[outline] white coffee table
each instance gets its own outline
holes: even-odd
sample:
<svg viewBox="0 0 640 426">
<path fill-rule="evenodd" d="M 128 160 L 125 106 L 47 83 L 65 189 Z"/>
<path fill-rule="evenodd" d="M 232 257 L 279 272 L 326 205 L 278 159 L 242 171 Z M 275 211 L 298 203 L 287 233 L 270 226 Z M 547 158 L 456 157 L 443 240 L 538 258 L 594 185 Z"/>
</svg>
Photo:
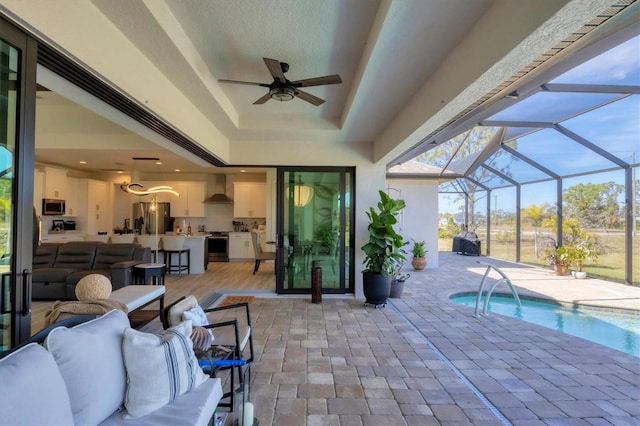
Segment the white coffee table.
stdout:
<svg viewBox="0 0 640 426">
<path fill-rule="evenodd" d="M 159 300 L 160 303 L 159 312 L 163 309 L 164 305 L 165 285 L 127 285 L 111 293 L 110 299 L 120 302 L 127 306 L 129 313 L 140 309 L 154 302 Z"/>
</svg>

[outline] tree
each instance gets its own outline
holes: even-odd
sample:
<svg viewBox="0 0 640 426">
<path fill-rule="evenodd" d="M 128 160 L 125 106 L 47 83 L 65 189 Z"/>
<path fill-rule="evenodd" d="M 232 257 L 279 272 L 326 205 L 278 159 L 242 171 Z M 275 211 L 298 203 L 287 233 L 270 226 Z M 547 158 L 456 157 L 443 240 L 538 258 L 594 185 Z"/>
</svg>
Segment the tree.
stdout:
<svg viewBox="0 0 640 426">
<path fill-rule="evenodd" d="M 523 220 L 529 222 L 534 229 L 534 248 L 535 256 L 539 257 L 538 239 L 539 235 L 539 230 L 542 225 L 544 220 L 552 216 L 552 212 L 550 210 L 550 206 L 546 203 L 539 205 L 533 204 L 522 210 L 522 216 Z"/>
<path fill-rule="evenodd" d="M 567 218 L 573 218 L 577 219 L 582 227 L 589 228 L 600 228 L 611 229 L 619 226 L 624 219 L 624 207 L 619 204 L 618 200 L 624 190 L 623 186 L 614 182 L 596 184 L 590 183 L 574 185 L 564 190 L 563 199 L 564 216 Z"/>
</svg>

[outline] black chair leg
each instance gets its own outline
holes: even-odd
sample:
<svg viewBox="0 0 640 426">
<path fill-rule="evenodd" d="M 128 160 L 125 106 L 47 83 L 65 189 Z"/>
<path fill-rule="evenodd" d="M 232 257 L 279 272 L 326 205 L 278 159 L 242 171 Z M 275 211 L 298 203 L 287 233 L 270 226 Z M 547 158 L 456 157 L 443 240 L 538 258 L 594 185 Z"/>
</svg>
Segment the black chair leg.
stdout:
<svg viewBox="0 0 640 426">
<path fill-rule="evenodd" d="M 257 260 L 256 258 L 255 263 L 253 274 L 254 274 L 258 271 L 260 264 L 261 261 L 258 258 Z"/>
</svg>

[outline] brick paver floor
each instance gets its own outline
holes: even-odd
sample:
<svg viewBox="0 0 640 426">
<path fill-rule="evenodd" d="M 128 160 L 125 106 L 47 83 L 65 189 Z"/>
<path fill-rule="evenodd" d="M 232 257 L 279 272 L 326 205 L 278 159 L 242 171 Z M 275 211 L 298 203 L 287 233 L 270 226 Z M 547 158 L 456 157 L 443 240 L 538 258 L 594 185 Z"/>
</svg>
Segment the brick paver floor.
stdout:
<svg viewBox="0 0 640 426">
<path fill-rule="evenodd" d="M 258 297 L 251 303 L 257 358 L 252 367 L 251 398 L 261 425 L 293 426 L 310 425 L 462 425 L 467 424 L 490 425 L 575 425 L 602 424 L 623 425 L 640 424 L 640 359 L 584 340 L 525 322 L 492 314 L 486 317 L 473 318 L 473 309 L 449 301 L 450 294 L 477 290 L 484 268 L 476 260 L 494 261 L 441 253 L 439 268 L 412 273 L 401 299 L 392 299 L 385 308 L 376 309 L 352 298 L 325 298 L 321 304 L 310 304 L 310 298 Z M 576 280 L 553 276 L 550 270 L 539 268 L 518 269 L 514 264 L 495 261 L 510 276 L 523 294 L 551 297 L 568 303 L 583 300 L 608 299 L 606 305 L 638 310 L 640 289 L 596 280 Z"/>
</svg>

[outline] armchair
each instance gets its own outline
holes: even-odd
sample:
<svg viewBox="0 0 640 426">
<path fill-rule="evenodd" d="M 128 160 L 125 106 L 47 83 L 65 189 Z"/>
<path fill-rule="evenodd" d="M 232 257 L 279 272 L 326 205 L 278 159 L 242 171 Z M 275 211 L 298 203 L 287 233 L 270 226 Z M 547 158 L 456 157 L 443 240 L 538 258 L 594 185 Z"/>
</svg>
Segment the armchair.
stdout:
<svg viewBox="0 0 640 426">
<path fill-rule="evenodd" d="M 199 359 L 210 360 L 217 357 L 220 351 L 229 350 L 233 352 L 233 360 L 243 360 L 247 365 L 254 360 L 254 350 L 249 309 L 248 303 L 238 303 L 225 306 L 203 309 L 207 317 L 209 324 L 201 327 L 213 330 L 215 339 L 212 345 L 205 351 L 193 349 Z M 191 295 L 179 299 L 162 310 L 160 314 L 162 325 L 166 329 L 182 322 L 184 312 L 192 309 L 198 304 L 195 296 Z M 233 409 L 234 387 L 234 369 L 237 370 L 239 386 L 243 386 L 244 376 L 241 365 L 231 365 L 208 371 L 213 378 L 216 371 L 230 369 L 230 391 L 224 393 L 223 398 L 229 398 L 229 402 L 218 405 Z M 248 358 L 244 358 L 244 352 L 248 349 Z"/>
</svg>

